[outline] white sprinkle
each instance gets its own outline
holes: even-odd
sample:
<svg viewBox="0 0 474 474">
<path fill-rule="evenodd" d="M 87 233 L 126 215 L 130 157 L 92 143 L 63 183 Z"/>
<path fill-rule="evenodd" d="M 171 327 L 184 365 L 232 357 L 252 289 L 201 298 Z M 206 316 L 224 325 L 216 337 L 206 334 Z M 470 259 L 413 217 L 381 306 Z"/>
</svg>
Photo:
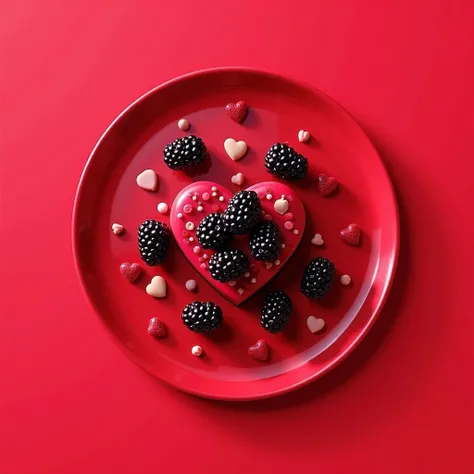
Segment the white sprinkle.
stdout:
<svg viewBox="0 0 474 474">
<path fill-rule="evenodd" d="M 232 287 L 236 285 L 236 281 L 230 281 L 228 282 L 229 286 L 230 286 Z"/>
<path fill-rule="evenodd" d="M 244 289 L 243 288 L 239 288 L 238 291 L 239 294 L 242 295 L 244 291 Z"/>
<path fill-rule="evenodd" d="M 193 356 L 200 357 L 202 355 L 203 351 L 202 347 L 198 345 L 196 345 L 192 347 L 191 351 Z"/>
<path fill-rule="evenodd" d="M 195 291 L 197 287 L 197 282 L 194 280 L 187 280 L 185 284 L 185 288 L 189 291 Z"/>
<path fill-rule="evenodd" d="M 189 242 L 192 242 L 190 243 L 194 242 L 194 238 L 192 237 L 190 237 L 189 240 Z"/>
<path fill-rule="evenodd" d="M 266 195 L 266 199 L 268 200 L 272 200 L 273 199 L 273 195 L 269 193 L 269 194 Z"/>
<path fill-rule="evenodd" d="M 285 195 L 283 193 L 281 196 L 281 199 L 285 199 Z"/>
<path fill-rule="evenodd" d="M 212 188 L 211 186 L 211 191 L 216 192 L 217 191 L 217 187 L 213 186 Z"/>
<path fill-rule="evenodd" d="M 251 281 L 251 283 L 256 283 L 257 279 L 256 281 L 256 278 L 252 278 Z"/>
<path fill-rule="evenodd" d="M 193 222 L 189 221 L 187 222 L 186 222 L 185 226 L 186 230 L 191 231 L 194 229 L 194 225 Z"/>
<path fill-rule="evenodd" d="M 167 213 L 169 208 L 167 204 L 164 202 L 160 202 L 157 207 L 158 212 L 163 213 L 161 214 L 165 214 Z"/>
<path fill-rule="evenodd" d="M 120 234 L 124 231 L 124 227 L 121 224 L 115 223 L 112 226 L 112 230 L 115 235 L 119 235 Z"/>
<path fill-rule="evenodd" d="M 197 209 L 200 213 L 201 212 L 203 211 L 203 206 L 198 206 Z"/>
<path fill-rule="evenodd" d="M 249 272 L 245 272 L 244 275 L 244 277 L 249 277 L 250 275 L 250 273 Z"/>
<path fill-rule="evenodd" d="M 280 263 L 280 260 L 276 259 L 278 260 L 275 260 L 274 264 L 277 266 L 280 265 L 281 261 Z"/>
<path fill-rule="evenodd" d="M 296 229 L 292 232 L 296 235 L 300 234 L 299 233 L 299 230 L 297 229 Z"/>
<path fill-rule="evenodd" d="M 286 245 L 285 244 L 281 244 L 281 247 L 282 249 L 286 247 Z"/>
<path fill-rule="evenodd" d="M 350 284 L 351 282 L 351 277 L 349 275 L 345 274 L 341 276 L 340 280 L 341 284 L 345 285 L 346 286 Z"/>
<path fill-rule="evenodd" d="M 273 265 L 273 263 L 271 262 L 265 262 L 265 265 L 267 269 L 270 269 Z"/>
<path fill-rule="evenodd" d="M 224 196 L 220 196 L 219 199 L 219 201 L 223 202 L 225 200 Z"/>
<path fill-rule="evenodd" d="M 193 195 L 192 198 L 193 201 L 197 201 L 198 197 L 195 195 Z"/>
<path fill-rule="evenodd" d="M 212 196 L 215 197 L 217 196 L 217 192 L 212 192 Z"/>
<path fill-rule="evenodd" d="M 190 125 L 189 121 L 187 119 L 183 118 L 178 121 L 178 128 L 183 131 L 185 131 L 189 129 Z"/>
<path fill-rule="evenodd" d="M 182 213 L 178 213 L 177 216 L 178 219 L 182 219 L 183 218 L 183 214 Z"/>
</svg>

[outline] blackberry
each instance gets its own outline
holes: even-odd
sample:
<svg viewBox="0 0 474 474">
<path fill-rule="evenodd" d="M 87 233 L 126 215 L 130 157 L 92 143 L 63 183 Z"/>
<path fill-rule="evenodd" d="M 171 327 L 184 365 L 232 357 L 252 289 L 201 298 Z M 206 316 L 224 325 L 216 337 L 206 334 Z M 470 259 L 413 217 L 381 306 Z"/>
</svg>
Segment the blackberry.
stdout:
<svg viewBox="0 0 474 474">
<path fill-rule="evenodd" d="M 261 215 L 262 208 L 261 203 L 256 192 L 243 190 L 237 193 L 229 200 L 228 205 L 222 216 L 226 231 L 231 234 L 238 235 L 248 232 L 258 223 Z"/>
<path fill-rule="evenodd" d="M 311 260 L 305 269 L 301 285 L 301 291 L 306 296 L 313 299 L 320 299 L 328 292 L 332 285 L 335 273 L 335 267 L 333 263 L 327 259 L 322 257 L 318 257 Z"/>
<path fill-rule="evenodd" d="M 268 172 L 277 177 L 288 180 L 296 180 L 304 178 L 307 172 L 308 166 L 308 161 L 303 155 L 299 154 L 292 148 L 285 144 L 280 143 L 276 143 L 269 149 L 265 157 L 265 166 Z"/>
<path fill-rule="evenodd" d="M 290 298 L 282 291 L 276 291 L 278 292 L 273 292 L 266 295 L 261 313 L 261 319 L 260 319 L 262 327 L 269 332 L 274 334 L 280 332 L 287 324 L 290 318 L 292 310 L 292 303 Z"/>
<path fill-rule="evenodd" d="M 138 245 L 142 260 L 149 266 L 154 266 L 160 264 L 166 256 L 168 250 L 170 239 L 168 227 L 163 223 L 153 220 L 146 220 L 139 226 L 138 233 Z"/>
<path fill-rule="evenodd" d="M 204 161 L 207 152 L 206 147 L 202 139 L 190 134 L 189 136 L 177 139 L 164 147 L 164 161 L 168 167 L 174 170 L 181 170 L 190 167 L 196 166 L 200 164 Z"/>
<path fill-rule="evenodd" d="M 216 253 L 209 259 L 208 266 L 209 271 L 213 279 L 222 282 L 227 282 L 236 279 L 248 271 L 250 266 L 248 257 L 239 249 L 224 251 Z"/>
<path fill-rule="evenodd" d="M 221 308 L 212 302 L 205 302 L 195 301 L 185 306 L 181 315 L 184 325 L 193 332 L 209 332 L 221 326 L 223 321 L 223 314 Z"/>
<path fill-rule="evenodd" d="M 205 249 L 220 250 L 224 247 L 229 236 L 228 235 L 224 228 L 224 224 L 222 219 L 222 215 L 218 213 L 211 213 L 202 219 L 197 228 L 196 235 L 201 247 Z"/>
<path fill-rule="evenodd" d="M 280 253 L 281 239 L 280 233 L 278 227 L 274 222 L 269 221 L 265 221 L 257 225 L 252 231 L 249 242 L 251 255 L 257 260 L 272 262 L 277 259 Z"/>
</svg>

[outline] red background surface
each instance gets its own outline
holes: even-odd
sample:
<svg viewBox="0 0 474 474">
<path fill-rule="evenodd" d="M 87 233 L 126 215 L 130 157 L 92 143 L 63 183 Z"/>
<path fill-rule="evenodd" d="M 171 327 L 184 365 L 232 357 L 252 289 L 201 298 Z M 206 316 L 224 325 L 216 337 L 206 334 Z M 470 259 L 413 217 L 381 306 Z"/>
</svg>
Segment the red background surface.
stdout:
<svg viewBox="0 0 474 474">
<path fill-rule="evenodd" d="M 474 5 L 470 0 L 370 1 L 359 0 L 279 2 L 242 0 L 237 4 L 215 0 L 168 2 L 17 1 L 0 3 L 0 473 L 90 473 L 213 472 L 242 473 L 265 468 L 268 472 L 473 473 L 472 446 L 474 431 L 473 342 L 472 289 L 468 279 L 472 257 L 472 207 L 474 76 Z M 383 157 L 394 180 L 401 211 L 401 250 L 398 272 L 388 304 L 368 337 L 342 365 L 319 381 L 295 393 L 267 401 L 236 403 L 205 401 L 177 392 L 146 375 L 120 352 L 89 307 L 79 287 L 72 259 L 70 236 L 71 210 L 77 182 L 90 150 L 111 120 L 136 97 L 164 80 L 201 67 L 240 65 L 266 69 L 312 83 L 340 102 L 361 122 Z"/>
</svg>

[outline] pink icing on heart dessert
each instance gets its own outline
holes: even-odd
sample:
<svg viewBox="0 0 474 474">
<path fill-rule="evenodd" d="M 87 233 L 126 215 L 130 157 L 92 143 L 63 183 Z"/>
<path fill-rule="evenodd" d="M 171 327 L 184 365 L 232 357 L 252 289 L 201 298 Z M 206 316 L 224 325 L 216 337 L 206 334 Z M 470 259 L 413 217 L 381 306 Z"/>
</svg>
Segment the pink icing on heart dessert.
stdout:
<svg viewBox="0 0 474 474">
<path fill-rule="evenodd" d="M 247 232 L 240 235 L 230 235 L 224 248 L 217 250 L 206 248 L 200 243 L 196 232 L 201 221 L 212 213 L 223 214 L 234 193 L 223 186 L 210 181 L 200 181 L 191 184 L 180 191 L 173 204 L 170 215 L 170 225 L 179 247 L 188 260 L 212 286 L 231 302 L 238 305 L 244 302 L 264 286 L 283 268 L 297 248 L 302 239 L 306 223 L 305 210 L 300 200 L 290 187 L 284 184 L 272 181 L 258 183 L 245 190 L 256 192 L 255 200 L 260 201 L 261 211 L 260 222 L 272 222 L 277 225 L 280 237 L 278 247 L 278 256 L 270 261 L 265 261 L 265 258 L 257 259 L 251 254 L 249 242 L 251 233 Z M 224 251 L 230 251 L 233 256 L 237 251 L 248 266 L 245 272 L 236 278 L 228 281 L 219 281 L 211 276 L 210 267 L 219 256 L 214 254 Z M 260 223 L 252 229 L 257 229 Z M 293 223 L 290 227 L 287 222 Z M 292 220 L 287 220 L 290 215 Z"/>
</svg>

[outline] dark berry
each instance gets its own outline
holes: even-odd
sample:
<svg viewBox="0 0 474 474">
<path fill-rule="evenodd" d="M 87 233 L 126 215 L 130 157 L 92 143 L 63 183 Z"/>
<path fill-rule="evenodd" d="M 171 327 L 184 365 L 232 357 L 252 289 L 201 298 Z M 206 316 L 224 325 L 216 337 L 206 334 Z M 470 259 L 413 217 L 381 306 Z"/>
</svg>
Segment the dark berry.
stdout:
<svg viewBox="0 0 474 474">
<path fill-rule="evenodd" d="M 261 313 L 261 324 L 264 329 L 271 333 L 279 333 L 286 325 L 290 318 L 292 310 L 292 303 L 290 298 L 282 291 L 276 291 L 278 292 L 273 292 L 266 295 Z"/>
<path fill-rule="evenodd" d="M 274 222 L 268 221 L 264 221 L 259 224 L 252 230 L 249 243 L 251 255 L 257 260 L 272 262 L 277 259 L 280 253 L 281 241 L 280 233 L 278 227 Z"/>
<path fill-rule="evenodd" d="M 269 149 L 265 157 L 265 166 L 268 172 L 277 177 L 289 180 L 296 180 L 304 178 L 307 172 L 308 166 L 308 161 L 303 155 L 299 154 L 292 148 L 285 144 L 280 143 L 276 143 Z"/>
<path fill-rule="evenodd" d="M 256 192 L 243 190 L 237 193 L 229 200 L 228 205 L 223 215 L 223 219 L 226 231 L 231 234 L 238 235 L 248 232 L 260 221 L 262 207 L 261 203 Z"/>
<path fill-rule="evenodd" d="M 224 251 L 216 253 L 211 257 L 208 263 L 208 269 L 213 279 L 222 282 L 227 282 L 236 279 L 248 271 L 250 266 L 248 257 L 239 249 Z"/>
<path fill-rule="evenodd" d="M 170 240 L 170 234 L 168 228 L 164 223 L 153 220 L 146 220 L 139 226 L 138 233 L 138 245 L 142 260 L 149 266 L 154 266 L 160 264 L 167 254 Z"/>
<path fill-rule="evenodd" d="M 203 302 L 195 301 L 185 306 L 182 312 L 182 321 L 187 328 L 194 332 L 209 332 L 221 326 L 223 321 L 223 314 L 221 308 L 212 302 Z"/>
<path fill-rule="evenodd" d="M 220 250 L 224 247 L 229 235 L 225 230 L 221 214 L 217 213 L 211 213 L 202 219 L 197 228 L 196 235 L 201 246 L 205 249 Z"/>
<path fill-rule="evenodd" d="M 301 284 L 301 291 L 306 296 L 313 299 L 318 299 L 323 297 L 328 292 L 332 285 L 335 273 L 335 265 L 327 259 L 322 257 L 318 257 L 311 260 L 305 270 Z"/>
<path fill-rule="evenodd" d="M 204 161 L 206 154 L 206 147 L 202 139 L 190 134 L 189 136 L 177 139 L 164 147 L 164 160 L 168 167 L 174 170 L 180 170 L 199 165 Z"/>
</svg>

